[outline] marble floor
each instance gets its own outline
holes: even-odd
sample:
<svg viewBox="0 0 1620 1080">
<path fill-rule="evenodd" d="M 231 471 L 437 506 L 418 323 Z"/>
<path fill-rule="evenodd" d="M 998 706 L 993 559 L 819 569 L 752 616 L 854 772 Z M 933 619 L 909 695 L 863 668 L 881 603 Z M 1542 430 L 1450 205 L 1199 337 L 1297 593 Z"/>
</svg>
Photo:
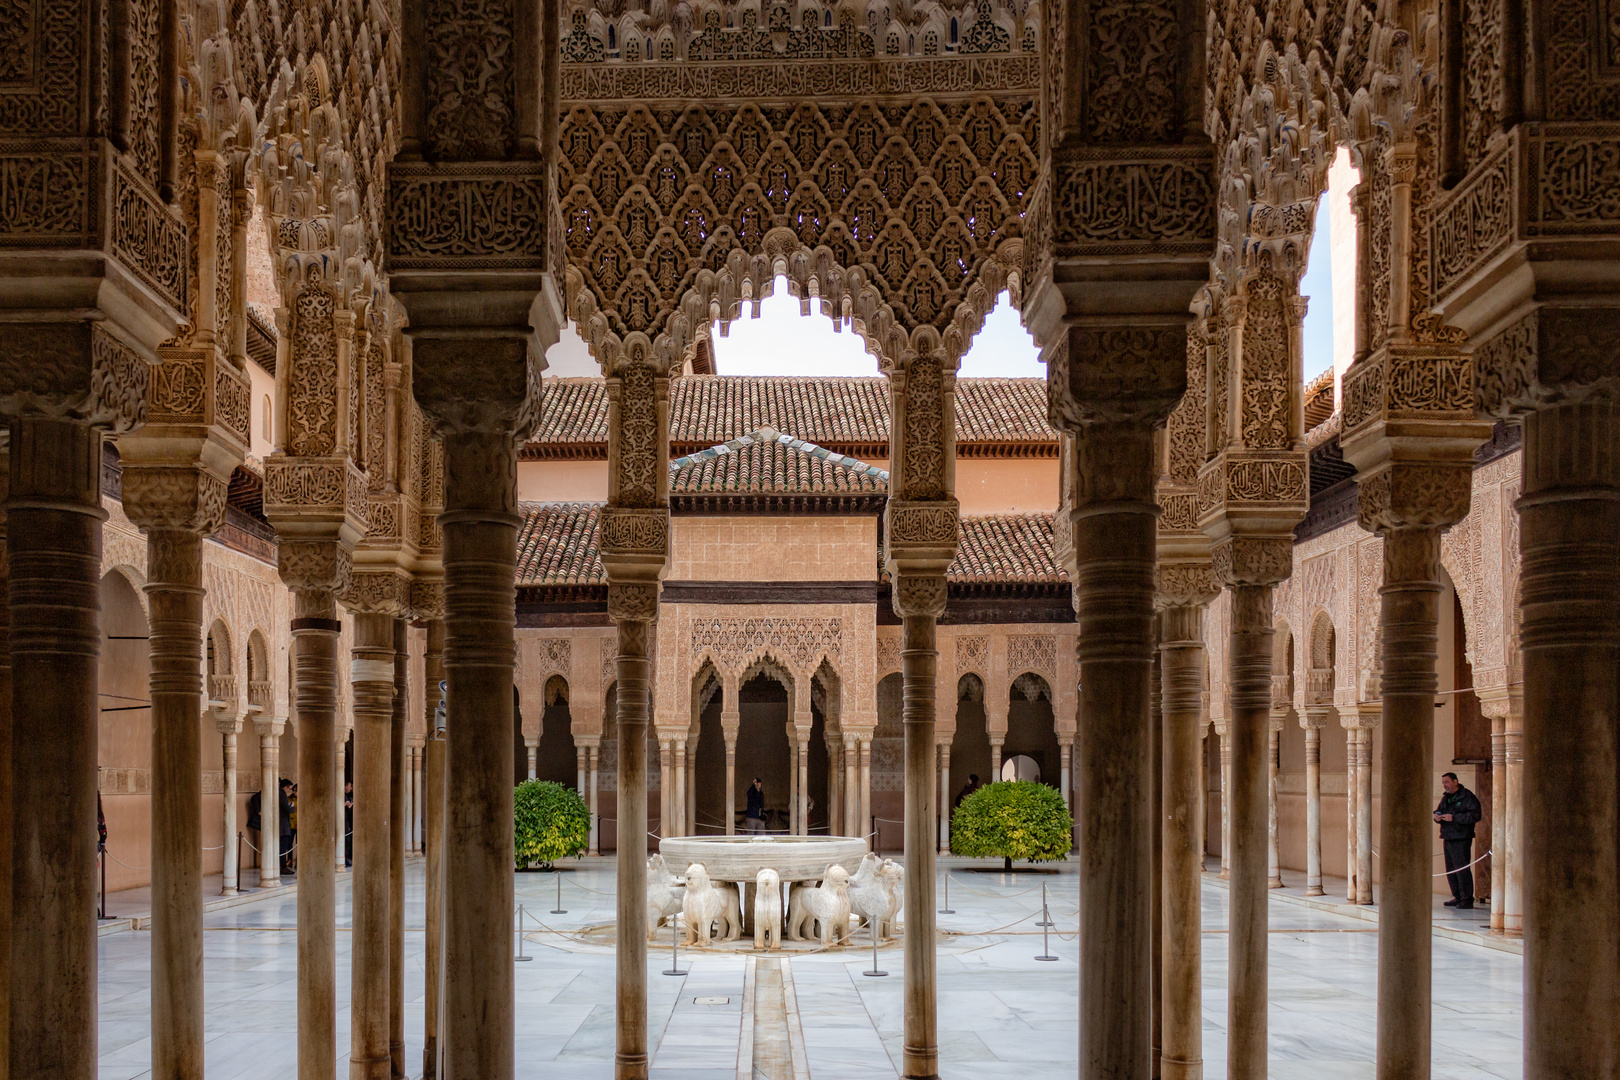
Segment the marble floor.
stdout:
<svg viewBox="0 0 1620 1080">
<path fill-rule="evenodd" d="M 744 952 L 680 952 L 681 977 L 664 976 L 671 960 L 667 930 L 649 955 L 649 1032 L 654 1080 L 731 1080 L 750 1071 L 760 1080 L 862 1080 L 897 1077 L 901 1036 L 901 948 L 884 947 L 877 958 L 888 977 L 865 977 L 873 962 L 871 948 L 795 952 L 779 965 L 761 964 Z M 950 859 L 950 915 L 938 916 L 940 1068 L 944 1078 L 1044 1080 L 1075 1074 L 1077 994 L 1074 866 L 1052 875 L 977 873 Z M 515 963 L 517 1075 L 559 1080 L 609 1080 L 613 1047 L 612 862 L 582 859 L 577 869 L 561 874 L 563 914 L 556 914 L 558 874 L 518 874 L 527 961 Z M 1278 900 L 1271 905 L 1270 1076 L 1276 1080 L 1371 1080 L 1375 1041 L 1376 925 Z M 207 1073 L 211 1080 L 285 1079 L 296 1074 L 296 895 L 284 894 L 206 914 Z M 1434 1080 L 1520 1080 L 1522 958 L 1462 941 L 1434 939 Z M 137 929 L 100 938 L 100 1052 L 102 1080 L 150 1076 L 150 933 Z M 1224 1080 L 1226 891 L 1206 882 L 1203 897 L 1205 1076 Z M 416 859 L 407 868 L 406 1056 L 414 1077 L 421 1069 L 424 920 L 423 865 Z M 348 1039 L 349 875 L 339 882 L 338 1048 L 346 1058 Z M 1044 883 L 1054 924 L 1048 943 L 1055 962 L 1036 961 L 1044 943 L 1038 922 Z M 334 1078 L 348 1071 L 334 1061 Z"/>
</svg>

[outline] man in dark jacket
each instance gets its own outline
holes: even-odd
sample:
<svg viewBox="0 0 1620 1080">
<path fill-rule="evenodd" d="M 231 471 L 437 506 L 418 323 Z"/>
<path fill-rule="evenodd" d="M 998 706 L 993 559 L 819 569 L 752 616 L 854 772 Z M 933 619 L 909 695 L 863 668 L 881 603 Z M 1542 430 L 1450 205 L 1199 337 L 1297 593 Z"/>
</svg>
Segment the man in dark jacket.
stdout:
<svg viewBox="0 0 1620 1080">
<path fill-rule="evenodd" d="M 764 805 L 765 801 L 761 779 L 756 776 L 746 794 L 746 803 L 744 829 L 745 833 L 762 833 L 764 829 Z"/>
<path fill-rule="evenodd" d="M 1440 828 L 1447 874 L 1453 897 L 1445 906 L 1468 910 L 1474 907 L 1474 889 L 1471 868 L 1475 825 L 1481 818 L 1481 807 L 1477 796 L 1459 783 L 1456 774 L 1448 772 L 1442 775 L 1443 795 L 1433 816 Z"/>
</svg>

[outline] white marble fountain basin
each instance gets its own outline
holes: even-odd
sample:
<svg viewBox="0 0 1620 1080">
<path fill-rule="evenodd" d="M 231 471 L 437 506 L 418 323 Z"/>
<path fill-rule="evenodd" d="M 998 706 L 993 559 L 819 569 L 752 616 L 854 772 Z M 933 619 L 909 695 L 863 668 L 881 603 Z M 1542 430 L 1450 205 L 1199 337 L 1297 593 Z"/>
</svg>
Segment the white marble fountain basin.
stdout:
<svg viewBox="0 0 1620 1080">
<path fill-rule="evenodd" d="M 733 836 L 700 836 L 667 838 L 660 840 L 660 851 L 670 872 L 682 876 L 691 863 L 702 863 L 711 880 L 753 883 L 761 869 L 774 869 L 783 882 L 817 880 L 823 878 L 829 865 L 837 863 L 854 876 L 868 847 L 861 838 L 777 835 L 737 835 Z"/>
</svg>

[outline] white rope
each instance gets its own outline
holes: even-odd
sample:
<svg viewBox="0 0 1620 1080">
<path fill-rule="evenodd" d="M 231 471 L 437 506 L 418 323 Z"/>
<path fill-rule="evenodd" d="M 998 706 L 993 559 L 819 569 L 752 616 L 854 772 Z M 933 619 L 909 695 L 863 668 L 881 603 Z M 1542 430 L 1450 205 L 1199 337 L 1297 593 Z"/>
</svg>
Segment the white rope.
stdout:
<svg viewBox="0 0 1620 1080">
<path fill-rule="evenodd" d="M 1493 851 L 1489 850 L 1464 866 L 1453 870 L 1447 870 L 1431 875 L 1432 878 L 1446 877 L 1454 873 L 1459 873 L 1472 867 L 1492 855 Z M 1381 854 L 1377 848 L 1371 848 L 1373 856 L 1382 859 Z M 1431 856 L 1436 858 L 1440 857 L 1445 853 L 1441 852 Z"/>
</svg>

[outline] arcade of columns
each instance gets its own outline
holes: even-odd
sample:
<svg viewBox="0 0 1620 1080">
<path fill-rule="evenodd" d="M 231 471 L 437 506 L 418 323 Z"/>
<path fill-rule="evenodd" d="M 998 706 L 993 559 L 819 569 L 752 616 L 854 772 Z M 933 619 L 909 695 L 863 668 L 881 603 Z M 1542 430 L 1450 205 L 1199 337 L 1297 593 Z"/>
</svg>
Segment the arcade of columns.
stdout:
<svg viewBox="0 0 1620 1080">
<path fill-rule="evenodd" d="M 12 1077 L 92 1077 L 96 1068 L 93 891 L 100 440 L 118 438 L 128 516 L 147 532 L 153 701 L 153 1073 L 200 1078 L 203 1059 L 198 717 L 203 709 L 200 543 L 222 520 L 226 480 L 247 444 L 243 279 L 252 204 L 266 215 L 279 296 L 278 411 L 264 494 L 294 612 L 301 817 L 335 822 L 339 605 L 351 612 L 356 767 L 352 1077 L 400 1076 L 402 619 L 424 619 L 448 688 L 446 734 L 429 742 L 429 1073 L 492 1080 L 513 1076 L 511 806 L 517 448 L 544 404 L 538 374 L 567 309 L 604 367 L 611 403 L 610 489 L 602 529 L 618 689 L 618 1077 L 647 1076 L 644 831 L 652 635 L 668 553 L 667 386 L 701 330 L 786 277 L 801 300 L 853 325 L 892 379 L 894 468 L 884 550 L 902 630 L 906 783 L 905 1076 L 937 1076 L 933 934 L 936 630 L 959 525 L 953 490 L 953 370 L 995 295 L 1010 285 L 1047 362 L 1052 420 L 1066 433 L 1058 545 L 1074 586 L 1081 695 L 1074 770 L 1081 831 L 1080 1075 L 1103 1079 L 1200 1076 L 1197 786 L 1205 610 L 1221 590 L 1229 597 L 1230 1077 L 1266 1074 L 1267 766 L 1273 668 L 1272 593 L 1291 571 L 1291 531 L 1305 509 L 1299 282 L 1316 200 L 1335 149 L 1347 145 L 1361 170 L 1357 361 L 1344 377 L 1343 452 L 1359 471 L 1361 524 L 1383 538 L 1378 712 L 1385 745 L 1377 1069 L 1381 1080 L 1429 1075 L 1429 791 L 1441 534 L 1469 512 L 1471 455 L 1497 417 L 1521 422 L 1522 880 L 1527 1078 L 1608 1077 L 1617 1065 L 1616 687 L 1620 672 L 1620 418 L 1618 414 L 1620 97 L 1612 0 L 1200 4 L 1178 0 L 1064 0 L 1022 12 L 1018 54 L 719 63 L 661 53 L 641 71 L 583 48 L 555 3 L 243 4 L 51 0 L 0 23 L 0 178 L 10 210 L 0 240 L 0 407 L 10 426 L 6 519 L 8 606 L 6 754 L 5 1056 Z M 299 1076 L 328 1078 L 335 1056 L 334 829 L 306 826 L 299 895 Z"/>
</svg>

